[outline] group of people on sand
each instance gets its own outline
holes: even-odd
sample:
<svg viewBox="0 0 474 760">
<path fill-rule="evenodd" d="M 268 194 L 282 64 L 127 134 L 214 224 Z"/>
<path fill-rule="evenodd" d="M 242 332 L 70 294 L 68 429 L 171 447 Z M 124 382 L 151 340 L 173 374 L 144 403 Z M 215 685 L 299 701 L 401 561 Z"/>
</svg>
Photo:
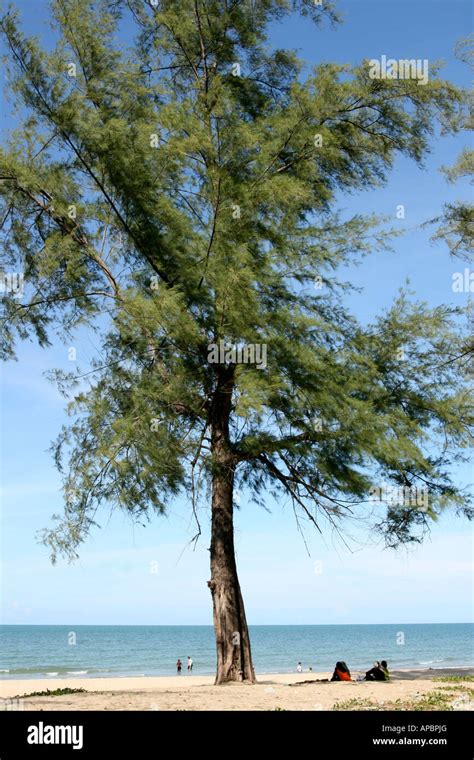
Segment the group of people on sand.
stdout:
<svg viewBox="0 0 474 760">
<path fill-rule="evenodd" d="M 193 668 L 193 662 L 192 658 L 188 655 L 187 662 L 187 669 L 190 673 L 191 672 Z M 180 674 L 182 670 L 183 664 L 182 666 L 182 662 L 179 657 L 176 664 L 177 672 L 179 674 Z"/>
<path fill-rule="evenodd" d="M 373 668 L 366 672 L 365 676 L 365 680 L 370 681 L 386 681 L 390 679 L 387 662 L 385 659 L 381 661 L 375 661 Z"/>
<path fill-rule="evenodd" d="M 376 661 L 371 669 L 366 672 L 363 680 L 370 681 L 385 681 L 389 680 L 389 673 L 386 659 L 381 661 Z M 330 680 L 333 681 L 348 681 L 352 680 L 350 670 L 344 661 L 337 661 L 334 672 Z"/>
<path fill-rule="evenodd" d="M 385 681 L 389 680 L 389 673 L 386 659 L 381 661 L 376 661 L 371 669 L 366 672 L 365 677 L 361 680 L 372 681 Z M 347 665 L 344 661 L 337 661 L 336 665 L 330 681 L 351 681 L 352 679 L 350 671 Z M 303 670 L 301 661 L 297 663 L 297 672 L 302 672 Z"/>
</svg>

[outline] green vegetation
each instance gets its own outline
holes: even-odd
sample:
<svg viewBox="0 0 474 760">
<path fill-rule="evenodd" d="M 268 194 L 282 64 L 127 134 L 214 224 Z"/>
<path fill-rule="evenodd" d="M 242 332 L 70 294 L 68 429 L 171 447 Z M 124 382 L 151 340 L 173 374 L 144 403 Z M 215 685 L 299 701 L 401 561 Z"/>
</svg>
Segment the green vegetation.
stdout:
<svg viewBox="0 0 474 760">
<path fill-rule="evenodd" d="M 440 222 L 440 226 L 432 240 L 444 240 L 452 256 L 458 257 L 471 261 L 474 247 L 474 206 L 473 202 L 458 201 L 444 205 L 443 214 L 433 221 Z M 472 185 L 474 181 L 474 150 L 465 147 L 453 166 L 449 167 L 443 167 L 442 170 L 448 182 L 453 183 L 462 178 L 467 178 Z M 459 59 L 474 69 L 474 49 L 471 37 L 459 41 L 456 47 L 456 54 Z M 467 112 L 462 124 L 463 129 L 472 131 L 474 127 L 474 112 L 472 108 Z"/>
<path fill-rule="evenodd" d="M 66 687 L 52 690 L 48 689 L 44 691 L 32 692 L 28 694 L 18 695 L 14 698 L 20 698 L 20 699 L 32 697 L 55 696 L 62 696 L 79 693 L 88 693 L 86 689 L 82 688 L 72 688 Z"/>
<path fill-rule="evenodd" d="M 440 687 L 428 693 L 409 699 L 399 699 L 392 701 L 378 701 L 368 698 L 354 698 L 336 703 L 332 709 L 336 711 L 356 710 L 399 711 L 411 710 L 416 711 L 453 711 L 455 703 L 474 702 L 474 688 L 459 686 Z"/>
<path fill-rule="evenodd" d="M 456 675 L 454 676 L 450 676 L 442 677 L 434 679 L 434 681 L 439 682 L 451 682 L 455 683 L 464 682 L 474 682 L 474 675 L 470 675 L 462 676 Z"/>
</svg>

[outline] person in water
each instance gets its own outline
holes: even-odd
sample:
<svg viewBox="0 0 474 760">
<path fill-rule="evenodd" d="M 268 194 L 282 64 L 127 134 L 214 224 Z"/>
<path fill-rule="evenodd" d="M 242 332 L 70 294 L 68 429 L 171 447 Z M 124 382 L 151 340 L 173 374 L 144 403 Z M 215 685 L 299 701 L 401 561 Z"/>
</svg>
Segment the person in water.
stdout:
<svg viewBox="0 0 474 760">
<path fill-rule="evenodd" d="M 344 661 L 337 661 L 334 672 L 332 676 L 331 681 L 351 681 L 351 675 L 349 669 Z"/>
<path fill-rule="evenodd" d="M 373 668 L 366 672 L 365 680 L 370 681 L 385 681 L 389 679 L 389 674 L 387 662 L 383 659 L 381 662 L 375 661 Z"/>
<path fill-rule="evenodd" d="M 178 675 L 179 673 L 180 675 L 182 668 L 182 663 L 180 659 L 178 658 L 176 665 Z"/>
</svg>

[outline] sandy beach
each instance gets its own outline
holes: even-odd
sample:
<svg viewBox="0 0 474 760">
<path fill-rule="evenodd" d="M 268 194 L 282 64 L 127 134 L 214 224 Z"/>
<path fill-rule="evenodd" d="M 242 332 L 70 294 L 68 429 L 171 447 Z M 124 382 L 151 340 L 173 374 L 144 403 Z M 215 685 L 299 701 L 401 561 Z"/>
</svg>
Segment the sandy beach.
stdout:
<svg viewBox="0 0 474 760">
<path fill-rule="evenodd" d="M 212 676 L 186 675 L 163 677 L 84 678 L 58 678 L 31 680 L 0 680 L 0 697 L 5 700 L 2 709 L 49 710 L 261 710 L 406 709 L 410 703 L 419 703 L 419 709 L 431 709 L 444 709 L 430 696 L 435 691 L 443 696 L 444 708 L 474 710 L 474 691 L 472 682 L 461 680 L 474 674 L 474 669 L 458 669 L 394 671 L 389 682 L 368 682 L 358 681 L 329 683 L 316 680 L 331 676 L 327 673 L 275 674 L 258 676 L 258 684 L 231 684 L 214 687 Z M 23 697 L 34 692 L 65 688 L 86 689 L 86 692 L 55 696 Z M 437 679 L 455 676 L 461 678 L 452 682 Z"/>
</svg>

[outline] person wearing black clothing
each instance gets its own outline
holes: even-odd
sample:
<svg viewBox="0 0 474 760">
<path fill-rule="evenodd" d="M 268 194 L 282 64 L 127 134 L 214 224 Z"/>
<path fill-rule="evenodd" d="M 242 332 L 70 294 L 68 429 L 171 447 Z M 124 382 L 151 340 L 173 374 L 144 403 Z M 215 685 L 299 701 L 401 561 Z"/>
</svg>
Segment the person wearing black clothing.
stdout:
<svg viewBox="0 0 474 760">
<path fill-rule="evenodd" d="M 344 661 L 337 661 L 334 672 L 332 676 L 331 681 L 347 681 L 351 680 L 351 677 L 349 669 Z"/>
<path fill-rule="evenodd" d="M 387 663 L 384 659 L 381 663 L 377 661 L 372 669 L 366 672 L 365 680 L 370 681 L 384 681 L 388 680 L 389 676 Z"/>
</svg>

